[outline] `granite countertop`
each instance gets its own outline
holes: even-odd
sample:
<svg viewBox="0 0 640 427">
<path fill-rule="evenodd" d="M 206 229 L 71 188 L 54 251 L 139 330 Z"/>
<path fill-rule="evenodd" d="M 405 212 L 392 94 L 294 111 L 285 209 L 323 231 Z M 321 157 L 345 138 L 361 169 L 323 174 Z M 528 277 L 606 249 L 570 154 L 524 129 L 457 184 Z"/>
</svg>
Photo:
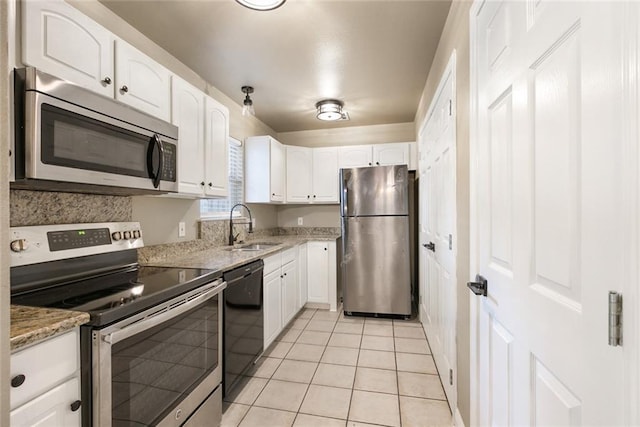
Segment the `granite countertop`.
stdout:
<svg viewBox="0 0 640 427">
<path fill-rule="evenodd" d="M 217 247 L 187 254 L 169 257 L 161 261 L 152 261 L 146 264 L 156 266 L 190 268 L 199 268 L 215 270 L 220 272 L 227 271 L 256 260 L 261 259 L 288 248 L 311 241 L 334 241 L 340 237 L 339 235 L 328 235 L 289 235 L 271 236 L 249 240 L 243 243 L 262 242 L 276 243 L 278 245 L 259 251 L 231 251 L 229 246 Z"/>
<path fill-rule="evenodd" d="M 89 321 L 90 317 L 88 313 L 58 309 L 29 307 L 25 306 L 11 305 L 10 346 L 11 351 L 15 351 L 21 348 L 47 338 L 67 331 L 73 328 L 81 325 Z"/>
</svg>

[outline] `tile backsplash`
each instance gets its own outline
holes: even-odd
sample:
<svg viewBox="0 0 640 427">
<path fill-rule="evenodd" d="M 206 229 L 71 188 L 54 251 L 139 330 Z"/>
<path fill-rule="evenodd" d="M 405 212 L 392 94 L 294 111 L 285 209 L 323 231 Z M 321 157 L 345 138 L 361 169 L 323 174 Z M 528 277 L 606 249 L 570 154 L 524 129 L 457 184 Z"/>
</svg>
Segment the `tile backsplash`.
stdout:
<svg viewBox="0 0 640 427">
<path fill-rule="evenodd" d="M 132 202 L 131 197 L 52 192 L 21 190 L 10 190 L 10 226 L 24 226 L 58 224 L 104 222 L 132 221 Z"/>
</svg>

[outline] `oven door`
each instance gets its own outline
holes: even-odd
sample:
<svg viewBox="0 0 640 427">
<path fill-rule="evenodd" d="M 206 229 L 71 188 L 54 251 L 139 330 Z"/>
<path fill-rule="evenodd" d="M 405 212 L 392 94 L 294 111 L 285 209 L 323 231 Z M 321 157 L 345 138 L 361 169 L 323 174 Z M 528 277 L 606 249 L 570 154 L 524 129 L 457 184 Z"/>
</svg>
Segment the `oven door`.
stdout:
<svg viewBox="0 0 640 427">
<path fill-rule="evenodd" d="M 213 282 L 104 329 L 93 331 L 92 348 L 92 366 L 93 388 L 92 394 L 93 425 L 98 427 L 139 425 L 156 426 L 181 426 L 197 408 L 221 384 L 222 372 L 222 291 L 227 285 L 220 279 Z"/>
<path fill-rule="evenodd" d="M 25 167 L 24 172 L 25 178 L 133 188 L 146 190 L 177 191 L 176 169 L 177 161 L 177 150 L 176 141 L 147 129 L 36 91 L 26 91 L 25 96 L 25 142 L 24 147 Z M 132 111 L 130 115 L 140 114 Z"/>
</svg>

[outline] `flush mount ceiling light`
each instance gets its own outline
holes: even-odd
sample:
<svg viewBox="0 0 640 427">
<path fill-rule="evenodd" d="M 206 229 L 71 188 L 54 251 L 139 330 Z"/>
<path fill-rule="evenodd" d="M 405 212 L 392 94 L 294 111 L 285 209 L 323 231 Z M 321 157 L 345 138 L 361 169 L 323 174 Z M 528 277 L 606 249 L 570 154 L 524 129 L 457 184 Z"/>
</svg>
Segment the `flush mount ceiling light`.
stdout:
<svg viewBox="0 0 640 427">
<path fill-rule="evenodd" d="M 240 4 L 250 9 L 262 11 L 266 11 L 275 9 L 281 6 L 286 0 L 235 0 Z"/>
<path fill-rule="evenodd" d="M 243 102 L 242 115 L 245 116 L 255 116 L 255 110 L 253 106 L 253 102 L 251 98 L 250 99 L 250 94 L 254 92 L 254 88 L 250 86 L 243 86 L 241 89 L 244 94 L 245 92 L 245 97 Z"/>
<path fill-rule="evenodd" d="M 328 121 L 347 120 L 349 119 L 348 114 L 343 111 L 343 102 L 337 100 L 329 99 L 327 100 L 323 100 L 316 103 L 317 115 L 318 120 Z"/>
</svg>

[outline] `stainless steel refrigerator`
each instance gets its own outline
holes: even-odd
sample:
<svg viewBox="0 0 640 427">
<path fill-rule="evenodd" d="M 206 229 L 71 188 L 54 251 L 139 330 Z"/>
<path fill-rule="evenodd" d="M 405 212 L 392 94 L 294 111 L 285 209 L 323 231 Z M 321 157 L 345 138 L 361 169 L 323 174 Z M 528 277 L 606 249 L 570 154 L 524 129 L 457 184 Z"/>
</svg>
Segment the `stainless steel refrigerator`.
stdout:
<svg viewBox="0 0 640 427">
<path fill-rule="evenodd" d="M 346 315 L 357 314 L 394 315 L 409 317 L 412 311 L 412 273 L 409 207 L 410 195 L 408 170 L 406 165 L 342 169 L 340 174 L 341 194 L 342 258 L 340 262 L 344 310 Z"/>
</svg>

